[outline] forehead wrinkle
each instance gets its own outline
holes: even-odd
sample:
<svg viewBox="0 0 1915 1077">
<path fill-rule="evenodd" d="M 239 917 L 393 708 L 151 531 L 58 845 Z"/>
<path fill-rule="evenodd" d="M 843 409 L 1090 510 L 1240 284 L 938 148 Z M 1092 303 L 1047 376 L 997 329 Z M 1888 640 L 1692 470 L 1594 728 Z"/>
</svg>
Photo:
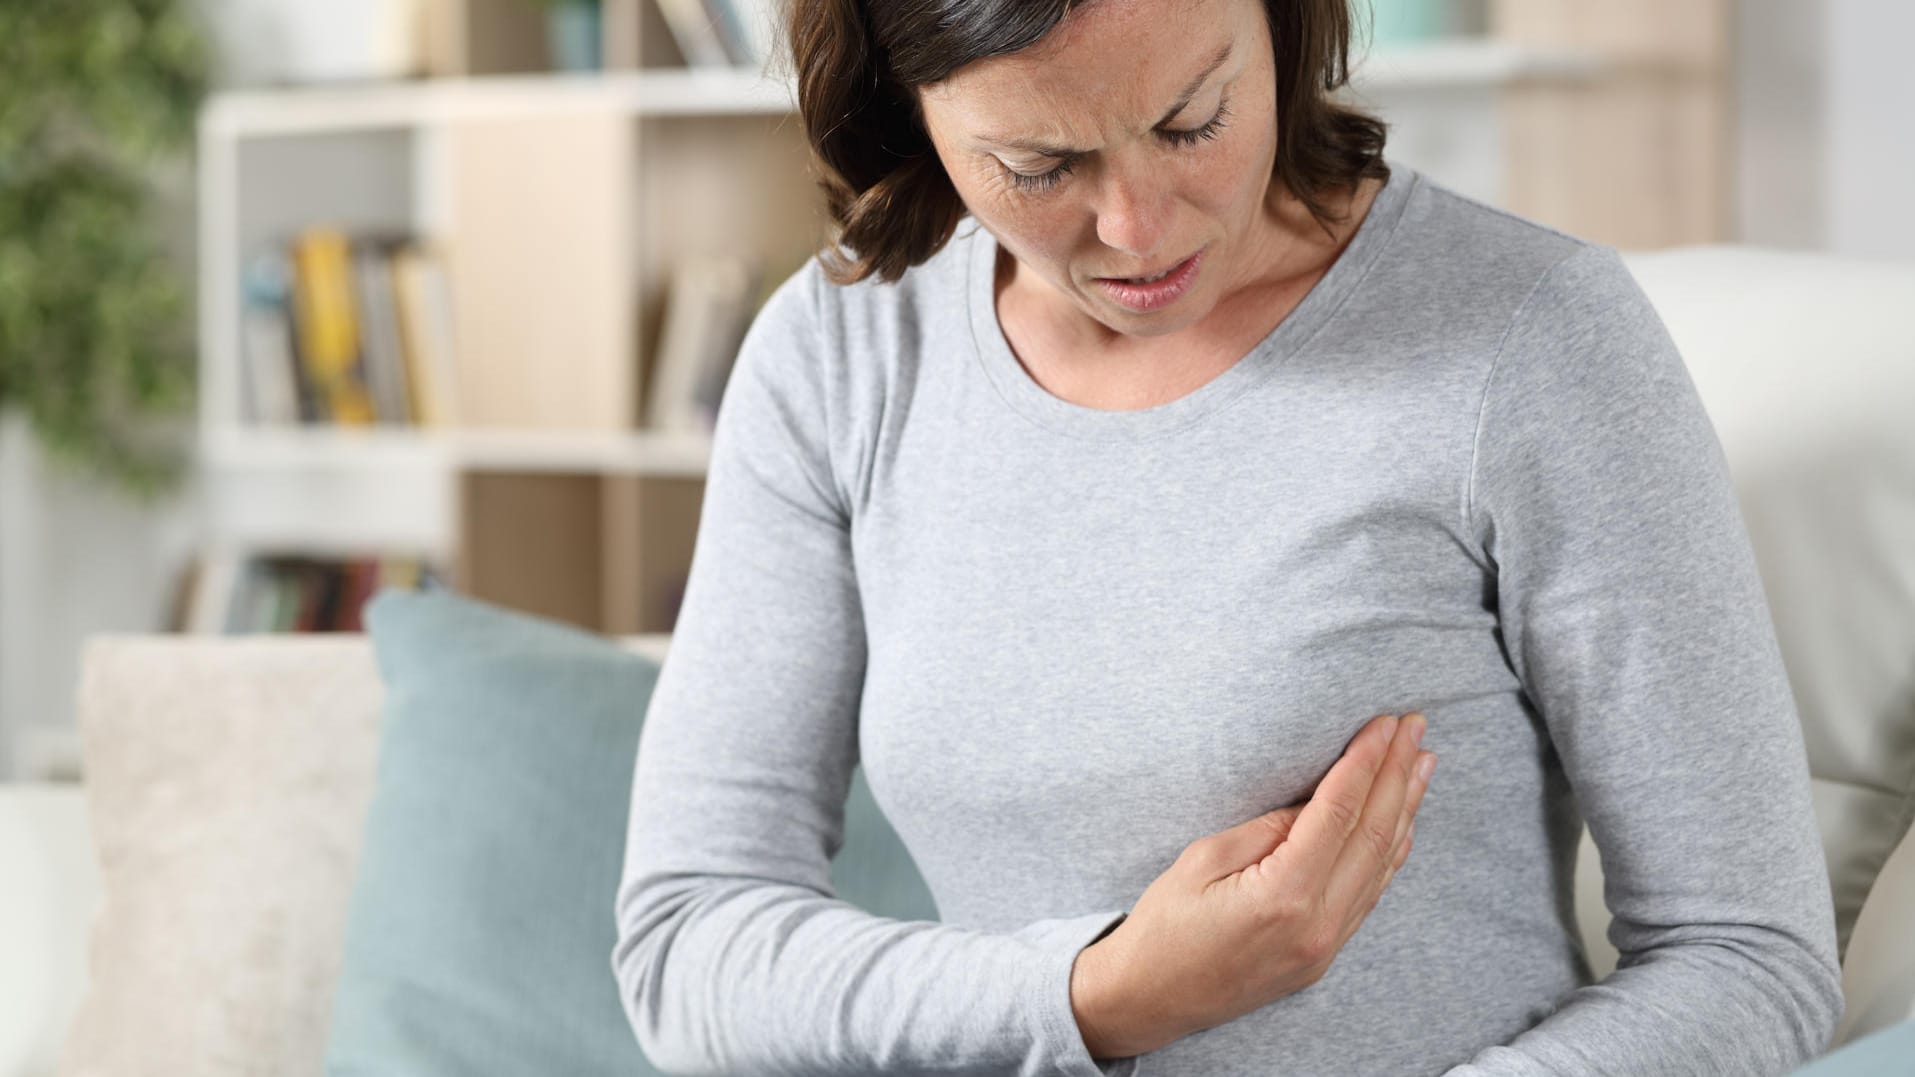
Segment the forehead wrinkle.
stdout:
<svg viewBox="0 0 1915 1077">
<path fill-rule="evenodd" d="M 1231 56 L 1234 46 L 1233 41 L 1224 44 L 1186 86 L 1155 126 L 1160 127 L 1172 120 L 1189 102 L 1203 85 Z M 1002 147 L 1026 151 L 1054 158 L 1076 157 L 1088 152 L 1036 139 L 1013 136 L 986 135 L 979 136 L 982 140 Z"/>
</svg>

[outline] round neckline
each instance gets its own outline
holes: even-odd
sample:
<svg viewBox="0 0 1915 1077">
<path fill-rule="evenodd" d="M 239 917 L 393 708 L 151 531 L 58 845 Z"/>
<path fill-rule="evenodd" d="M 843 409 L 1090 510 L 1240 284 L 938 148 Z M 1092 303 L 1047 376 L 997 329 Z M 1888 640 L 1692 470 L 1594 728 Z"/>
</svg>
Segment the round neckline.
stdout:
<svg viewBox="0 0 1915 1077">
<path fill-rule="evenodd" d="M 1195 390 L 1167 403 L 1136 410 L 1103 410 L 1073 403 L 1051 394 L 1029 375 L 1010 346 L 996 313 L 995 278 L 999 245 L 994 236 L 972 217 L 966 287 L 975 354 L 993 386 L 1010 407 L 1041 426 L 1076 438 L 1113 441 L 1139 440 L 1174 432 L 1201 420 L 1251 388 L 1284 359 L 1302 348 L 1357 285 L 1392 235 L 1412 190 L 1422 177 L 1415 171 L 1390 161 L 1390 177 L 1379 190 L 1344 250 L 1286 317 L 1232 365 Z"/>
</svg>

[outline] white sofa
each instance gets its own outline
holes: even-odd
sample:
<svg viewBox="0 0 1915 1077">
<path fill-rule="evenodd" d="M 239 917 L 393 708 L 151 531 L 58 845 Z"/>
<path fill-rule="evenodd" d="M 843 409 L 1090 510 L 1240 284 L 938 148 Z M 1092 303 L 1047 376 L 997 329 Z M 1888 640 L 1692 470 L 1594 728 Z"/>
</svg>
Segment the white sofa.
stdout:
<svg viewBox="0 0 1915 1077">
<path fill-rule="evenodd" d="M 102 636 L 89 643 L 79 697 L 88 786 L 0 786 L 0 1074 L 318 1074 L 360 826 L 370 797 L 382 692 L 368 643 L 361 636 L 222 639 Z M 1901 414 L 1915 409 L 1915 267 L 1726 247 L 1631 256 L 1630 265 L 1675 335 L 1726 448 L 1770 598 L 1809 746 L 1815 801 L 1839 909 L 1857 910 L 1844 964 L 1848 1010 L 1837 1044 L 1915 1016 L 1915 839 L 1902 838 L 1915 811 L 1915 424 Z M 1612 968 L 1598 862 L 1585 836 L 1577 899 L 1585 940 L 1600 975 Z M 668 640 L 660 635 L 625 642 L 657 657 Z"/>
</svg>

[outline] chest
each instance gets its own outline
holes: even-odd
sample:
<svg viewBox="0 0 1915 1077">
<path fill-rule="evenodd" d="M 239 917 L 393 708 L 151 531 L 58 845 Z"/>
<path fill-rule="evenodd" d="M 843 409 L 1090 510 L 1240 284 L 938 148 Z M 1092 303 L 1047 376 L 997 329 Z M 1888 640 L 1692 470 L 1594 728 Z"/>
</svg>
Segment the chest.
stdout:
<svg viewBox="0 0 1915 1077">
<path fill-rule="evenodd" d="M 1317 780 L 1364 722 L 1377 713 L 1475 693 L 1502 670 L 1479 567 L 1460 551 L 1449 482 L 1440 465 L 1381 438 L 1319 442 L 1297 430 L 1269 437 L 1264 455 L 1196 439 L 1047 455 L 990 446 L 897 459 L 897 489 L 874 502 L 860 527 L 857 556 L 869 647 L 860 736 L 870 780 L 897 804 L 962 808 L 967 818 L 1027 816 L 1035 780 L 1054 803 L 1116 789 L 1201 788 L 1220 816 L 1290 802 Z M 1281 449 L 1291 439 L 1320 446 L 1308 461 Z"/>
</svg>

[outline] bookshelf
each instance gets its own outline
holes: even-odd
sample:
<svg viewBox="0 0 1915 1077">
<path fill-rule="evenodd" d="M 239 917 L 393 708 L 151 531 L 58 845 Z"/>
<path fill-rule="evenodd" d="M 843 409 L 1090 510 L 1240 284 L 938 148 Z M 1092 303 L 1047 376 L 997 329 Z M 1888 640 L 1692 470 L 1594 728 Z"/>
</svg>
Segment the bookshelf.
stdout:
<svg viewBox="0 0 1915 1077">
<path fill-rule="evenodd" d="M 521 0 L 434 0 L 425 76 L 394 82 L 219 93 L 199 119 L 200 446 L 207 548 L 228 561 L 252 556 L 419 557 L 453 585 L 477 596 L 611 633 L 669 632 L 691 553 L 710 442 L 706 431 L 651 429 L 644 421 L 674 269 L 694 258 L 745 254 L 760 268 L 757 301 L 816 250 L 826 226 L 788 84 L 751 67 L 687 67 L 654 0 L 602 0 L 602 71 L 545 72 L 537 9 Z M 1708 63 L 1667 55 L 1647 65 L 1609 29 L 1503 11 L 1493 3 L 1490 35 L 1382 48 L 1355 65 L 1353 92 L 1391 119 L 1393 155 L 1462 191 L 1600 239 L 1600 189 L 1563 200 L 1548 170 L 1564 168 L 1560 137 L 1542 138 L 1553 114 L 1587 121 L 1597 100 L 1681 81 L 1685 95 L 1707 83 Z M 350 234 L 409 235 L 444 257 L 457 350 L 457 414 L 451 422 L 353 425 L 262 420 L 247 404 L 244 279 L 251 257 L 318 222 Z M 1686 189 L 1662 195 L 1693 219 L 1710 201 Z"/>
<path fill-rule="evenodd" d="M 432 0 L 423 77 L 375 83 L 239 91 L 215 95 L 200 115 L 200 459 L 203 466 L 206 561 L 232 566 L 269 557 L 421 557 L 454 585 L 479 596 L 613 633 L 668 630 L 689 562 L 709 445 L 706 428 L 653 429 L 644 421 L 674 269 L 699 256 L 747 256 L 758 269 L 752 305 L 815 249 L 824 232 L 788 87 L 749 67 L 686 68 L 651 0 L 604 2 L 602 71 L 558 74 L 547 67 L 540 12 L 522 0 Z M 458 364 L 454 415 L 442 421 L 313 422 L 313 415 L 262 414 L 252 393 L 245 282 L 258 254 L 322 224 L 348 237 L 405 236 L 443 257 Z"/>
</svg>

